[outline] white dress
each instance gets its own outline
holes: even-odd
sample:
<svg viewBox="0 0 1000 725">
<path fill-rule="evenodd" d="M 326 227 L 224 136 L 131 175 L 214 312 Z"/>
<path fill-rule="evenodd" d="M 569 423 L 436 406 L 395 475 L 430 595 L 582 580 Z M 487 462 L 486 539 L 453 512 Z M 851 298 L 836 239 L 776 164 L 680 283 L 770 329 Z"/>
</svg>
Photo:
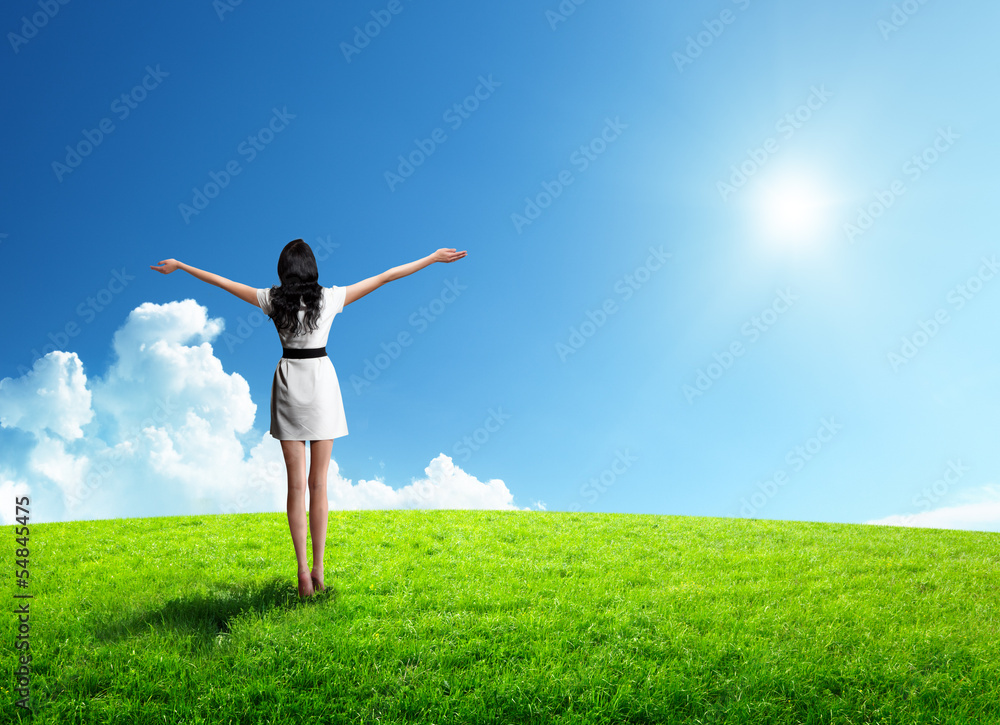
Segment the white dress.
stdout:
<svg viewBox="0 0 1000 725">
<path fill-rule="evenodd" d="M 279 361 L 273 378 L 270 408 L 270 435 L 277 440 L 327 440 L 349 435 L 339 382 L 332 362 L 327 355 L 319 358 L 289 359 L 282 357 Z M 283 347 L 296 349 L 325 347 L 333 318 L 342 311 L 347 287 L 335 287 L 324 288 L 320 314 L 315 331 L 295 336 L 279 331 Z M 268 316 L 272 311 L 270 300 L 270 289 L 256 289 L 260 309 Z M 300 310 L 299 319 L 303 318 L 305 310 Z"/>
</svg>

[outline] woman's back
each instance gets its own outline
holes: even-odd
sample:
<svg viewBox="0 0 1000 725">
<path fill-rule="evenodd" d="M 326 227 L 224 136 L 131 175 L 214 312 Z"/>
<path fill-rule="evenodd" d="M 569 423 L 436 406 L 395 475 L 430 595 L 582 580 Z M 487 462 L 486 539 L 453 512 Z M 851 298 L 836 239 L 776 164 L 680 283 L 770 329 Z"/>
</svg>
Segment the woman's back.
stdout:
<svg viewBox="0 0 1000 725">
<path fill-rule="evenodd" d="M 278 330 L 283 347 L 291 349 L 322 348 L 327 345 L 329 331 L 334 317 L 343 310 L 343 306 L 346 295 L 346 287 L 338 286 L 323 289 L 323 295 L 316 330 L 295 335 L 287 331 Z M 270 300 L 270 288 L 257 290 L 258 301 L 261 309 L 265 315 L 270 315 L 272 311 Z M 298 313 L 298 319 L 302 321 L 305 311 L 304 307 Z"/>
</svg>

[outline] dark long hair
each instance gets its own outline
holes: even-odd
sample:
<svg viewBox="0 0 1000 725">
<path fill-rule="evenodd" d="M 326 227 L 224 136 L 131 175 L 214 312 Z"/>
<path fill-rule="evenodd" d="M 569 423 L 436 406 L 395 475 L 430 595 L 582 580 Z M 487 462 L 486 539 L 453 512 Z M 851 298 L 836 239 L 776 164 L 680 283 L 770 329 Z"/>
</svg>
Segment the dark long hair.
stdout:
<svg viewBox="0 0 1000 725">
<path fill-rule="evenodd" d="M 279 257 L 277 270 L 281 286 L 271 286 L 270 299 L 272 310 L 270 317 L 280 331 L 291 331 L 293 335 L 305 334 L 316 329 L 322 301 L 322 287 L 318 283 L 318 270 L 314 254 L 310 246 L 301 239 L 296 239 L 285 245 Z M 297 314 L 304 304 L 306 312 L 300 322 Z"/>
</svg>

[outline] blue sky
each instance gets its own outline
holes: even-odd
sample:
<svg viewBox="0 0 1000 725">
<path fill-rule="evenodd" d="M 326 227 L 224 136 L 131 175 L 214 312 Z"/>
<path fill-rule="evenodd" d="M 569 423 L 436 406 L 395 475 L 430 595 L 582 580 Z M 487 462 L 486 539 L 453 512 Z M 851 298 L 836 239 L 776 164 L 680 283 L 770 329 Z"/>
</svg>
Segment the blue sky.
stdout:
<svg viewBox="0 0 1000 725">
<path fill-rule="evenodd" d="M 182 2 L 165 7 L 68 3 L 50 17 L 45 3 L 18 1 L 3 11 L 4 162 L 0 258 L 14 313 L 4 317 L 0 373 L 0 493 L 32 492 L 37 520 L 283 509 L 279 443 L 267 438 L 270 386 L 281 343 L 254 307 L 180 272 L 164 278 L 147 268 L 168 256 L 260 288 L 276 284 L 276 257 L 287 240 L 302 237 L 317 251 L 323 285 L 346 285 L 449 246 L 469 256 L 396 281 L 351 305 L 333 322 L 328 349 L 340 378 L 350 434 L 334 443 L 332 507 L 502 507 L 927 525 L 1000 530 L 997 315 L 1000 299 L 993 197 L 999 167 L 996 29 L 1000 8 L 987 2 L 847 2 L 831 5 L 743 0 L 689 4 L 584 2 L 287 4 Z M 161 420 L 139 426 L 173 390 Z M 413 343 L 377 359 L 404 332 Z M 254 470 L 270 485 L 243 491 Z M 55 350 L 49 364 L 29 375 L 37 357 Z M 101 457 L 127 450 L 102 469 Z M 204 474 L 210 493 L 190 482 Z"/>
</svg>

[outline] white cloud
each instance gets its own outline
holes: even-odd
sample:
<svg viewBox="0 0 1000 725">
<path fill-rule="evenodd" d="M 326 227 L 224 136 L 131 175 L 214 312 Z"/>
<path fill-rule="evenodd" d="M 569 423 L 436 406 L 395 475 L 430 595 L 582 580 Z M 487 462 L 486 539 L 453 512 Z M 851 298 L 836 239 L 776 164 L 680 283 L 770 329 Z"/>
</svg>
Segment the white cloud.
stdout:
<svg viewBox="0 0 1000 725">
<path fill-rule="evenodd" d="M 340 476 L 336 461 L 331 462 L 328 480 L 328 496 L 332 507 L 343 509 L 386 509 L 409 508 L 444 509 L 514 509 L 513 496 L 502 480 L 496 479 L 483 483 L 454 464 L 450 456 L 440 453 L 424 470 L 426 476 L 399 489 L 393 489 L 379 479 L 371 481 L 361 480 L 355 485 Z"/>
<path fill-rule="evenodd" d="M 0 380 L 0 424 L 29 433 L 35 441 L 16 466 L 0 472 L 0 494 L 23 492 L 32 496 L 32 521 L 43 521 L 234 512 L 284 511 L 286 475 L 280 445 L 266 431 L 258 436 L 253 427 L 256 411 L 246 380 L 238 374 L 225 372 L 210 343 L 225 330 L 222 318 L 209 319 L 206 308 L 189 299 L 161 305 L 146 302 L 133 310 L 113 338 L 114 360 L 102 377 L 88 378 L 76 353 L 57 351 L 44 356 L 25 376 Z M 337 462 L 332 459 L 327 483 L 331 509 L 413 508 L 490 509 L 515 508 L 512 494 L 500 479 L 481 482 L 458 467 L 442 453 L 425 468 L 425 477 L 395 490 L 380 479 L 352 481 L 341 477 Z M 254 442 L 247 454 L 240 439 L 249 433 Z M 0 453 L 13 443 L 0 432 Z"/>
<path fill-rule="evenodd" d="M 982 531 L 1000 532 L 1000 485 L 987 485 L 980 488 L 966 491 L 961 496 L 964 502 L 954 505 L 932 509 L 909 515 L 892 515 L 881 519 L 868 521 L 867 524 Z"/>
<path fill-rule="evenodd" d="M 84 475 L 90 467 L 90 459 L 85 455 L 76 455 L 68 450 L 64 441 L 50 438 L 43 433 L 38 436 L 38 442 L 28 455 L 28 470 L 55 483 L 68 496 L 84 482 Z"/>
<path fill-rule="evenodd" d="M 17 379 L 7 378 L 0 380 L 0 427 L 9 428 L 15 427 L 39 435 L 46 429 L 68 440 L 83 437 L 82 427 L 94 417 L 91 408 L 91 393 L 86 387 L 86 379 L 81 362 L 75 353 L 55 351 L 36 361 L 31 371 Z"/>
<path fill-rule="evenodd" d="M 113 344 L 116 360 L 103 379 L 93 381 L 94 405 L 112 417 L 119 435 L 155 423 L 170 427 L 198 426 L 188 415 L 192 413 L 214 430 L 244 433 L 252 427 L 256 410 L 246 381 L 240 374 L 226 374 L 209 343 L 225 329 L 222 318 L 208 319 L 206 307 L 188 299 L 160 305 L 145 302 L 130 313 L 124 325 L 114 335 Z"/>
<path fill-rule="evenodd" d="M 30 514 L 32 510 L 32 504 L 30 500 L 30 489 L 26 482 L 16 479 L 13 473 L 6 469 L 0 471 L 0 500 L 3 504 L 0 508 L 0 523 L 5 526 L 15 524 L 17 515 L 15 501 L 25 496 L 29 497 L 27 508 Z"/>
</svg>

